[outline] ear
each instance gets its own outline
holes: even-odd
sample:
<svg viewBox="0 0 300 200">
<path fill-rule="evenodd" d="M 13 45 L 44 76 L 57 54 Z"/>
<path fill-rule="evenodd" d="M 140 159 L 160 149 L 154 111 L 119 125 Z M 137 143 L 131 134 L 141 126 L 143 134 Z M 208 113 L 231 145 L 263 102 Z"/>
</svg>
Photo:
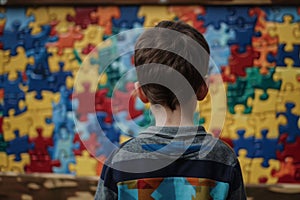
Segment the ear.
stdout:
<svg viewBox="0 0 300 200">
<path fill-rule="evenodd" d="M 141 100 L 143 103 L 149 103 L 149 101 L 142 89 L 139 83 L 140 82 L 135 82 L 134 87 L 135 85 L 135 89 L 137 92 L 138 96 Z"/>
<path fill-rule="evenodd" d="M 208 88 L 206 84 L 202 84 L 198 90 L 196 96 L 197 94 L 197 100 L 201 101 L 202 100 L 206 97 L 208 92 Z"/>
</svg>

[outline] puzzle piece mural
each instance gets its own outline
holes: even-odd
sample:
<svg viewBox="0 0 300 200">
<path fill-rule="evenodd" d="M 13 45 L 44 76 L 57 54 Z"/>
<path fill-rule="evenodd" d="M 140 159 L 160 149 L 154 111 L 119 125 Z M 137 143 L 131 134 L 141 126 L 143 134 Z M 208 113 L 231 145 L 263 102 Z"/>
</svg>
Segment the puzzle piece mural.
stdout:
<svg viewBox="0 0 300 200">
<path fill-rule="evenodd" d="M 134 75 L 126 73 L 133 68 L 133 48 L 140 31 L 131 34 L 123 33 L 111 38 L 110 36 L 135 27 L 150 27 L 162 20 L 181 20 L 193 26 L 207 37 L 212 52 L 211 56 L 218 69 L 211 73 L 221 73 L 227 93 L 228 112 L 226 116 L 224 129 L 214 131 L 233 147 L 239 157 L 246 183 L 300 183 L 299 175 L 300 147 L 300 57 L 300 9 L 295 7 L 232 7 L 172 5 L 168 6 L 142 6 L 56 7 L 0 8 L 0 171 L 13 171 L 21 173 L 41 172 L 70 173 L 78 175 L 94 175 L 99 174 L 103 165 L 95 159 L 105 160 L 111 150 L 123 142 L 137 135 L 144 128 L 154 123 L 148 105 L 143 105 L 134 92 L 133 82 L 137 81 Z M 210 97 L 199 105 L 200 119 L 194 120 L 208 127 L 210 121 Z M 77 193 L 78 198 L 84 198 L 84 194 Z M 94 105 L 86 101 L 87 97 L 91 99 Z M 79 70 L 82 75 L 76 79 Z M 199 195 L 192 192 L 191 196 Z"/>
</svg>

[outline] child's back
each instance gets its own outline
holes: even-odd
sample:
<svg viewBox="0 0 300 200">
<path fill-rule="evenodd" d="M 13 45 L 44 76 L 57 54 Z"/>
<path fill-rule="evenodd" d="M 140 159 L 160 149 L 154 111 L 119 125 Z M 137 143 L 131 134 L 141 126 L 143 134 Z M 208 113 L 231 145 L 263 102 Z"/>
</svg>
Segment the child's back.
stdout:
<svg viewBox="0 0 300 200">
<path fill-rule="evenodd" d="M 202 200 L 211 199 L 233 199 L 242 200 L 246 198 L 240 166 L 235 154 L 229 146 L 206 132 L 202 126 L 193 126 L 193 113 L 195 109 L 197 100 L 203 100 L 207 94 L 208 90 L 205 81 L 209 55 L 208 45 L 202 35 L 190 26 L 180 22 L 172 22 L 164 21 L 157 25 L 158 29 L 146 30 L 139 39 L 136 45 L 135 56 L 135 62 L 139 82 L 136 83 L 136 88 L 142 101 L 151 103 L 151 109 L 156 121 L 156 126 L 149 127 L 138 136 L 124 144 L 110 156 L 103 169 L 95 199 L 100 200 L 110 199 L 141 200 L 154 199 L 181 200 L 198 199 Z M 167 35 L 164 30 L 171 30 L 177 32 L 174 36 L 167 31 Z M 197 45 L 203 48 L 198 52 Z M 184 82 L 178 74 L 185 78 Z"/>
</svg>

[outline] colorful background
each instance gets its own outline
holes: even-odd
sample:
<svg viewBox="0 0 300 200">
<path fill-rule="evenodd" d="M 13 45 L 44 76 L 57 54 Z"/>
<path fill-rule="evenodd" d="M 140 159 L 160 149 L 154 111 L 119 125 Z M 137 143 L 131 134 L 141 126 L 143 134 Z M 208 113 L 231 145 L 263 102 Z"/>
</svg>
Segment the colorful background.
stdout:
<svg viewBox="0 0 300 200">
<path fill-rule="evenodd" d="M 125 73 L 133 68 L 132 51 L 139 31 L 120 34 L 112 38 L 108 37 L 129 29 L 143 27 L 150 27 L 162 20 L 181 20 L 190 24 L 206 36 L 211 48 L 212 57 L 222 74 L 226 89 L 228 110 L 221 138 L 232 146 L 239 156 L 245 182 L 254 184 L 263 183 L 300 183 L 300 62 L 300 8 L 292 7 L 259 7 L 161 6 L 80 7 L 79 7 L 49 7 L 22 8 L 6 7 L 0 9 L 0 172 L 8 172 L 31 173 L 35 172 L 73 174 L 80 176 L 90 176 L 99 175 L 103 164 L 97 160 L 105 160 L 112 147 L 106 138 L 117 145 L 138 134 L 141 128 L 154 123 L 149 111 L 149 105 L 143 105 L 133 92 L 134 75 Z M 202 124 L 217 136 L 222 131 L 209 126 L 211 114 L 209 95 L 199 106 L 199 113 L 195 115 L 195 122 Z M 95 107 L 85 103 L 86 97 L 95 97 Z M 74 88 L 74 79 L 80 67 L 83 69 Z M 95 132 L 95 125 L 99 122 L 104 132 Z M 102 74 L 96 84 L 89 80 Z M 85 71 L 83 63 L 90 65 L 92 70 Z M 110 59 L 123 53 L 122 56 L 110 63 Z M 106 42 L 96 48 L 99 43 L 108 38 Z M 218 93 L 218 89 L 210 92 Z M 96 111 L 96 115 L 90 115 Z"/>
</svg>

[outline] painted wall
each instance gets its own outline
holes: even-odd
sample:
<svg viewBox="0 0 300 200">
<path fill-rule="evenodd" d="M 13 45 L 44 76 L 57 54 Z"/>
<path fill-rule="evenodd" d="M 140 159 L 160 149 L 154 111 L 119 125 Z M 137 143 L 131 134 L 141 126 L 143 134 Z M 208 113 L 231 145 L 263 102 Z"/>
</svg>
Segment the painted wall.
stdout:
<svg viewBox="0 0 300 200">
<path fill-rule="evenodd" d="M 68 173 L 79 175 L 99 175 L 102 165 L 98 160 L 104 160 L 114 146 L 137 134 L 141 129 L 154 122 L 149 113 L 149 105 L 143 105 L 133 92 L 133 83 L 136 79 L 132 62 L 134 42 L 142 29 L 120 33 L 133 28 L 149 27 L 164 19 L 185 21 L 204 34 L 210 45 L 213 59 L 222 75 L 227 93 L 227 111 L 224 128 L 221 133 L 221 138 L 230 144 L 239 156 L 244 177 L 245 183 L 280 183 L 285 182 L 300 183 L 300 123 L 299 119 L 300 113 L 300 9 L 295 7 L 245 7 L 159 6 L 135 6 L 121 7 L 48 7 L 26 8 L 0 8 L 0 108 L 1 113 L 0 146 L 0 171 L 15 171 L 23 173 L 41 172 Z M 221 132 L 209 126 L 211 113 L 209 97 L 199 104 L 200 110 L 195 115 L 195 122 L 203 125 L 215 135 Z M 98 121 L 103 130 L 99 132 Z"/>
</svg>

